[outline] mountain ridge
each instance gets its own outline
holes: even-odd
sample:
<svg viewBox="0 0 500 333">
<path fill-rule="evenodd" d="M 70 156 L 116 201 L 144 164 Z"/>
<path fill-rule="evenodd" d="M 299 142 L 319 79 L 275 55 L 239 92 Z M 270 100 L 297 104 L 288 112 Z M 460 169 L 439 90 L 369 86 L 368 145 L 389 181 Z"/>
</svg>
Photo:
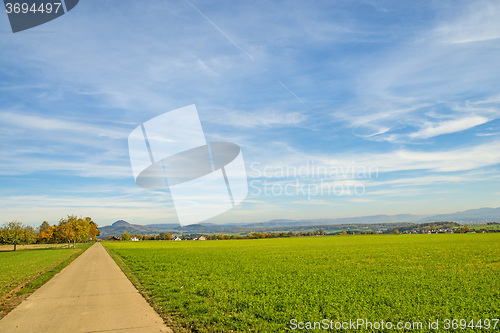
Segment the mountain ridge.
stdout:
<svg viewBox="0 0 500 333">
<path fill-rule="evenodd" d="M 385 225 L 391 224 L 420 223 L 447 221 L 475 224 L 500 220 L 500 207 L 494 208 L 486 207 L 484 208 L 473 209 L 447 214 L 425 215 L 402 214 L 390 215 L 381 214 L 377 215 L 343 218 L 305 219 L 300 220 L 286 219 L 275 219 L 263 222 L 223 224 L 205 223 L 190 225 L 182 227 L 178 224 L 149 224 L 145 225 L 131 224 L 126 221 L 121 219 L 116 221 L 112 225 L 100 227 L 101 234 L 100 238 L 105 238 L 110 235 L 118 236 L 125 233 L 145 235 L 163 232 L 184 233 L 226 233 L 260 231 L 284 231 L 290 229 L 305 229 L 315 227 L 328 227 L 330 230 L 336 226 L 348 228 L 354 225 L 372 226 L 372 229 L 376 229 L 378 223 Z"/>
</svg>

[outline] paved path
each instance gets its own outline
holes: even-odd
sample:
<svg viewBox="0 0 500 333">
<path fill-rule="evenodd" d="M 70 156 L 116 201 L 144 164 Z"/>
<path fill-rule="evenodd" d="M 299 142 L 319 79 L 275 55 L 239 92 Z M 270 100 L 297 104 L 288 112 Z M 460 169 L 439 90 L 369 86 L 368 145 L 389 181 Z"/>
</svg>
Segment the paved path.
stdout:
<svg viewBox="0 0 500 333">
<path fill-rule="evenodd" d="M 147 332 L 172 332 L 158 315 L 139 293 L 112 259 L 100 243 L 96 243 L 84 253 L 29 297 L 0 321 L 0 332 L 5 333 L 15 332 L 58 333 L 89 332 L 87 333 L 108 332 L 138 333 Z"/>
</svg>

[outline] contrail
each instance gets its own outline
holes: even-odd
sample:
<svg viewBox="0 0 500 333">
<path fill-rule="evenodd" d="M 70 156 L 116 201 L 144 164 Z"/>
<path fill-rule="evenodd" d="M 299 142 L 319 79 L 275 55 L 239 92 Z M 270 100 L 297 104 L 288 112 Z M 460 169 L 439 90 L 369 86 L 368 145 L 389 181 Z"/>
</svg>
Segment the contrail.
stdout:
<svg viewBox="0 0 500 333">
<path fill-rule="evenodd" d="M 210 19 L 200 10 L 194 5 L 187 0 L 183 0 L 188 4 L 194 9 L 204 18 L 216 29 L 231 43 L 240 50 L 248 56 L 251 60 L 255 60 L 252 55 L 251 55 L 244 49 L 234 41 L 220 28 Z"/>
<path fill-rule="evenodd" d="M 279 83 L 295 97 L 300 103 L 304 105 L 305 108 L 309 111 L 311 111 L 303 101 L 291 90 L 280 80 L 279 79 Z"/>
<path fill-rule="evenodd" d="M 242 47 L 234 41 L 220 28 L 209 18 L 198 8 L 189 1 L 188 0 L 184 0 L 185 2 L 195 10 L 218 31 L 232 44 L 236 47 L 246 55 L 252 60 L 255 61 L 254 57 L 251 55 Z M 281 81 L 279 80 L 280 85 L 282 86 L 294 96 L 307 110 L 311 112 L 311 111 L 303 101 L 291 90 Z"/>
</svg>

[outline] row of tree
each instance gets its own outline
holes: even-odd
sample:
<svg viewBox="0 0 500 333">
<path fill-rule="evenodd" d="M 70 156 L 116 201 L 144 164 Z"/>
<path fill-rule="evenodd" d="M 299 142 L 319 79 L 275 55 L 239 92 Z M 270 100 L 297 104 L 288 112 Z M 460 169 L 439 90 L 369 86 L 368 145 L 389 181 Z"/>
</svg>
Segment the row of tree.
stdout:
<svg viewBox="0 0 500 333">
<path fill-rule="evenodd" d="M 180 235 L 178 239 L 185 240 L 190 240 L 197 239 L 201 236 L 205 236 L 207 240 L 218 240 L 241 239 L 249 239 L 272 238 L 298 237 L 328 235 L 322 228 L 311 232 L 301 232 L 295 233 L 291 231 L 286 233 L 285 232 L 279 233 L 268 232 L 268 233 L 255 232 L 249 235 L 236 235 L 218 234 L 208 235 L 196 234 Z M 132 235 L 128 233 L 123 233 L 120 238 L 113 235 L 108 236 L 107 240 L 123 240 L 127 241 L 133 238 L 140 240 L 172 240 L 177 237 L 172 235 L 170 232 L 164 233 L 163 232 L 158 235 Z"/>
<path fill-rule="evenodd" d="M 75 248 L 77 242 L 95 241 L 97 237 L 100 233 L 97 224 L 89 217 L 78 217 L 70 214 L 66 218 L 62 218 L 57 225 L 51 226 L 48 222 L 44 221 L 38 229 L 38 233 L 33 227 L 24 225 L 16 221 L 9 222 L 0 228 L 0 243 L 14 245 L 15 252 L 17 245 L 23 244 L 44 243 L 68 243 L 68 249 L 72 243 Z"/>
<path fill-rule="evenodd" d="M 278 233 L 274 232 L 266 232 L 268 233 L 257 232 L 247 235 L 226 235 L 228 234 L 210 235 L 206 236 L 206 240 L 218 240 L 241 239 L 251 239 L 274 238 L 304 237 L 316 236 L 335 235 L 366 235 L 379 234 L 375 231 L 367 230 L 347 230 L 340 232 L 336 232 L 328 233 L 322 229 L 318 229 L 318 230 L 306 232 L 303 231 L 295 233 L 291 231 Z"/>
<path fill-rule="evenodd" d="M 77 242 L 88 241 L 94 241 L 100 234 L 97 224 L 89 217 L 81 218 L 70 214 L 68 217 L 60 220 L 58 225 L 51 226 L 45 221 L 41 224 L 38 239 L 39 243 L 68 243 L 68 248 L 72 242 L 74 248 Z"/>
<path fill-rule="evenodd" d="M 150 236 L 144 235 L 137 235 L 139 234 L 132 235 L 129 233 L 123 233 L 121 236 L 121 240 L 129 241 L 133 238 L 140 240 L 171 240 L 173 235 L 169 232 L 163 232 L 158 235 L 148 235 Z M 111 240 L 115 238 L 117 238 L 113 235 L 111 235 L 106 239 Z"/>
<path fill-rule="evenodd" d="M 26 226 L 21 223 L 16 221 L 11 221 L 13 222 L 9 222 L 0 228 L 0 244 L 5 244 L 14 245 L 14 252 L 19 244 L 31 244 L 36 242 L 37 238 L 37 234 L 34 228 L 30 226 Z"/>
</svg>

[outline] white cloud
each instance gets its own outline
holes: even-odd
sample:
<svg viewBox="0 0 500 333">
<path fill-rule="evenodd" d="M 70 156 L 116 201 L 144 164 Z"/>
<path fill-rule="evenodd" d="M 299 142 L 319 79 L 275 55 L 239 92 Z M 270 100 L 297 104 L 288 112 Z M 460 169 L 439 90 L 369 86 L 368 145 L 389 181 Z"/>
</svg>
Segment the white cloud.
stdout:
<svg viewBox="0 0 500 333">
<path fill-rule="evenodd" d="M 500 118 L 497 84 L 500 73 L 499 67 L 495 65 L 499 56 L 498 47 L 500 32 L 500 22 L 498 18 L 500 7 L 498 2 L 479 1 L 463 6 L 444 7 L 438 22 L 433 27 L 414 32 L 419 36 L 416 41 L 398 44 L 382 55 L 371 57 L 369 62 L 360 65 L 359 69 L 355 71 L 357 99 L 339 108 L 334 112 L 335 120 L 345 121 L 360 137 L 375 141 L 386 141 L 398 143 L 407 143 L 465 130 L 492 120 Z M 490 43 L 462 43 L 466 41 L 490 40 Z M 416 127 L 416 132 L 400 130 Z"/>
<path fill-rule="evenodd" d="M 498 68 L 499 5 L 495 2 L 473 2 L 465 8 L 463 3 L 449 7 L 437 3 L 414 15 L 410 5 L 381 7 L 376 11 L 358 11 L 360 4 L 348 2 L 314 5 L 291 1 L 277 5 L 266 2 L 212 4 L 192 2 L 209 21 L 187 3 L 154 1 L 146 6 L 130 1 L 118 4 L 110 3 L 97 12 L 91 3 L 81 3 L 70 19 L 50 22 L 54 34 L 20 34 L 0 39 L 0 47 L 3 52 L 0 85 L 2 107 L 11 109 L 0 113 L 1 175 L 23 175 L 40 172 L 47 173 L 47 186 L 61 174 L 87 177 L 88 182 L 132 178 L 126 143 L 127 134 L 137 125 L 163 112 L 196 103 L 208 136 L 241 144 L 246 162 L 259 161 L 264 164 L 301 166 L 312 159 L 325 166 L 375 165 L 381 173 L 416 171 L 413 179 L 401 176 L 393 181 L 377 182 L 376 178 L 363 181 L 364 186 L 406 187 L 401 195 L 412 193 L 411 186 L 419 186 L 418 195 L 425 194 L 425 186 L 438 182 L 467 183 L 467 176 L 451 174 L 498 164 L 500 144 L 493 135 L 478 137 L 468 147 L 450 143 L 446 149 L 425 144 L 442 135 L 461 132 L 499 118 Z M 282 217 L 284 210 L 290 215 L 299 214 L 292 204 L 284 199 L 282 204 L 246 206 L 233 214 L 240 219 Z M 116 215 L 127 203 L 103 196 L 102 201 L 116 202 L 112 208 L 98 202 L 84 201 L 104 216 Z M 126 213 L 136 217 L 160 214 L 161 209 L 139 203 Z M 403 31 L 393 28 L 399 13 L 421 18 L 398 23 Z M 34 197 L 23 201 L 43 209 L 44 198 Z M 315 212 L 301 206 L 302 214 L 331 214 L 329 210 Z M 330 205 L 322 200 L 310 204 L 316 208 Z M 60 200 L 63 205 L 72 206 L 77 200 Z M 493 134 L 482 127 L 481 132 Z"/>
<path fill-rule="evenodd" d="M 439 38 L 448 43 L 454 44 L 458 44 L 482 42 L 494 40 L 500 38 L 500 21 L 497 16 L 500 10 L 500 3 L 497 1 L 483 1 L 479 0 L 469 4 L 465 9 L 461 17 L 455 19 L 436 28 L 435 35 Z"/>
<path fill-rule="evenodd" d="M 46 172 L 60 174 L 68 174 L 86 177 L 111 178 L 122 178 L 131 177 L 131 171 L 126 142 L 130 125 L 108 122 L 104 124 L 97 124 L 85 119 L 67 119 L 50 115 L 46 116 L 24 112 L 0 111 L 0 129 L 5 137 L 0 143 L 2 159 L 0 170 L 0 175 L 22 175 L 40 172 Z"/>
<path fill-rule="evenodd" d="M 427 124 L 427 127 L 423 128 L 416 132 L 409 134 L 409 137 L 415 139 L 426 139 L 440 135 L 453 133 L 463 131 L 485 123 L 489 121 L 489 119 L 485 117 L 479 116 L 470 116 L 459 119 L 444 121 L 438 123 L 434 123 Z"/>
<path fill-rule="evenodd" d="M 324 153 L 309 153 L 288 147 L 279 150 L 270 146 L 272 153 L 266 150 L 259 150 L 263 155 L 257 155 L 253 156 L 254 163 L 248 168 L 249 177 L 256 177 L 264 175 L 266 170 L 272 175 L 277 170 L 302 170 L 300 177 L 318 178 L 318 172 L 336 172 L 345 173 L 347 179 L 356 179 L 358 173 L 364 174 L 371 173 L 367 178 L 374 178 L 379 173 L 414 170 L 425 170 L 435 172 L 451 172 L 472 170 L 500 164 L 500 154 L 495 153 L 500 150 L 500 140 L 472 146 L 460 147 L 452 149 L 442 149 L 431 151 L 420 151 L 404 148 L 386 152 L 375 153 L 366 151 L 354 153 L 344 152 L 333 155 Z M 280 171 L 276 175 L 280 175 Z"/>
<path fill-rule="evenodd" d="M 365 203 L 374 202 L 376 201 L 372 199 L 362 198 L 355 198 L 348 200 L 354 203 Z"/>
<path fill-rule="evenodd" d="M 38 225 L 44 220 L 54 223 L 69 214 L 91 216 L 100 226 L 112 223 L 122 217 L 132 223 L 137 222 L 143 224 L 147 221 L 159 223 L 177 223 L 176 213 L 167 193 L 146 191 L 139 189 L 129 190 L 131 188 L 115 187 L 113 193 L 104 187 L 94 186 L 93 192 L 87 192 L 87 187 L 83 192 L 78 189 L 71 191 L 66 189 L 67 193 L 61 192 L 43 195 L 31 194 L 16 194 L 2 193 L 1 200 L 2 219 L 0 223 L 12 220 L 17 220 Z"/>
<path fill-rule="evenodd" d="M 500 142 L 493 142 L 476 146 L 429 152 L 415 151 L 404 149 L 389 153 L 377 154 L 366 154 L 359 156 L 356 160 L 361 162 L 373 164 L 377 166 L 380 172 L 386 172 L 402 170 L 420 170 L 418 169 L 446 172 L 471 170 L 487 166 L 495 165 L 500 163 L 500 155 L 493 152 L 500 150 Z"/>
<path fill-rule="evenodd" d="M 44 131 L 51 131 L 55 133 L 62 131 L 73 135 L 77 134 L 82 134 L 88 137 L 107 137 L 115 139 L 126 139 L 128 134 L 125 130 L 109 126 L 97 125 L 82 119 L 81 121 L 65 120 L 61 117 L 34 115 L 36 114 L 25 114 L 6 111 L 0 111 L 0 121 L 2 126 L 9 125 L 5 127 L 14 127 L 17 129 L 31 131 L 35 130 Z"/>
<path fill-rule="evenodd" d="M 429 185 L 459 183 L 486 181 L 496 178 L 496 174 L 481 172 L 482 173 L 465 171 L 457 174 L 447 174 L 445 173 L 428 175 L 411 177 L 405 177 L 388 180 L 369 180 L 366 184 L 367 187 L 372 187 L 389 185 L 393 188 L 404 187 L 425 186 Z"/>
</svg>

